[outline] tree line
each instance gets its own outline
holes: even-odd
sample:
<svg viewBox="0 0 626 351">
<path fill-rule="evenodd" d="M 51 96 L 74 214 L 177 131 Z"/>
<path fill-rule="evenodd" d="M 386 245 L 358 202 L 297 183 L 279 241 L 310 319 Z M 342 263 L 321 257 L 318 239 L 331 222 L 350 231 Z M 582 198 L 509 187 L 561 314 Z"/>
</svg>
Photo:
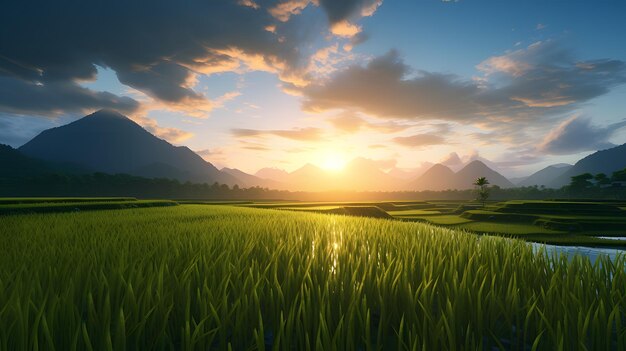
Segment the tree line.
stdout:
<svg viewBox="0 0 626 351">
<path fill-rule="evenodd" d="M 146 178 L 124 174 L 91 173 L 93 174 L 49 174 L 25 177 L 10 177 L 0 178 L 0 196 L 5 197 L 40 196 L 60 197 L 75 196 L 129 196 L 149 199 L 154 198 L 212 200 L 282 200 L 323 201 L 369 201 L 378 200 L 382 201 L 405 200 L 471 200 L 476 198 L 476 193 L 473 189 L 463 190 L 427 191 L 360 192 L 352 191 L 312 192 L 277 190 L 258 187 L 244 188 L 234 185 L 181 182 L 177 180 L 160 178 Z M 626 169 L 612 173 L 610 177 L 601 174 L 593 175 L 588 173 L 572 177 L 570 184 L 559 189 L 553 189 L 535 186 L 503 189 L 497 186 L 489 186 L 489 199 L 494 200 L 521 199 L 587 198 L 592 199 L 626 199 Z"/>
</svg>

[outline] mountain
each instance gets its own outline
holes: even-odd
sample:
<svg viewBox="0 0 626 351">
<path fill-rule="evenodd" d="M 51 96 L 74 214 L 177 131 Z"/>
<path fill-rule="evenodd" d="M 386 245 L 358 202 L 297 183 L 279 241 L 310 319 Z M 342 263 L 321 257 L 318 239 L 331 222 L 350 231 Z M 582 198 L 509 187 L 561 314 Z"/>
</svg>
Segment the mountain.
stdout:
<svg viewBox="0 0 626 351">
<path fill-rule="evenodd" d="M 288 174 L 286 181 L 290 190 L 297 191 L 323 191 L 331 189 L 338 189 L 337 183 L 329 173 L 318 167 L 309 163 L 307 163 L 302 167 Z"/>
<path fill-rule="evenodd" d="M 182 181 L 233 184 L 241 182 L 230 174 L 221 172 L 211 164 L 186 147 L 172 145 L 166 141 L 156 137 L 128 118 L 116 112 L 108 110 L 101 110 L 66 125 L 46 130 L 21 147 L 19 151 L 28 156 L 48 161 L 78 164 L 93 170 L 106 173 L 126 173 L 140 176 L 173 178 Z"/>
<path fill-rule="evenodd" d="M 27 156 L 15 149 L 7 145 L 0 144 L 0 178 L 30 177 L 44 174 L 61 173 L 85 173 L 90 171 L 86 168 L 71 164 L 63 164 L 48 162 Z"/>
<path fill-rule="evenodd" d="M 490 168 L 481 161 L 475 160 L 468 164 L 456 173 L 446 166 L 441 164 L 436 164 L 420 177 L 409 183 L 409 189 L 414 190 L 431 190 L 435 191 L 451 189 L 470 189 L 474 187 L 473 182 L 480 177 L 486 177 L 489 181 L 491 185 L 497 185 L 503 188 L 513 187 L 514 186 L 510 181 L 500 174 Z"/>
<path fill-rule="evenodd" d="M 431 190 L 435 191 L 453 189 L 458 187 L 456 176 L 454 172 L 447 166 L 440 164 L 436 164 L 415 180 L 409 183 L 408 189 L 413 190 Z"/>
<path fill-rule="evenodd" d="M 548 187 L 559 188 L 570 183 L 571 177 L 585 173 L 589 173 L 594 174 L 603 173 L 610 177 L 613 172 L 626 168 L 626 143 L 609 149 L 598 151 L 578 161 L 571 168 L 548 184 Z"/>
<path fill-rule="evenodd" d="M 375 161 L 364 158 L 356 158 L 350 162 L 340 171 L 330 171 L 322 169 L 312 164 L 308 164 L 288 174 L 284 181 L 288 186 L 288 190 L 311 191 L 331 191 L 335 190 L 350 191 L 387 191 L 400 189 L 402 186 L 402 181 L 389 175 L 381 170 Z"/>
<path fill-rule="evenodd" d="M 509 180 L 510 181 L 517 186 L 518 185 L 525 180 L 528 179 L 529 176 L 524 176 L 520 177 L 512 177 L 508 178 Z"/>
<path fill-rule="evenodd" d="M 455 174 L 457 180 L 460 185 L 460 189 L 469 189 L 474 187 L 473 182 L 480 177 L 486 177 L 491 185 L 496 185 L 502 188 L 509 188 L 515 185 L 499 173 L 493 170 L 480 160 L 474 160 L 467 165 Z"/>
<path fill-rule="evenodd" d="M 286 189 L 286 185 L 274 180 L 268 179 L 264 179 L 244 172 L 238 169 L 225 167 L 220 170 L 233 176 L 242 182 L 244 187 L 254 187 L 256 186 L 264 188 L 274 189 L 281 190 Z"/>
<path fill-rule="evenodd" d="M 272 180 L 280 182 L 284 182 L 288 179 L 289 175 L 289 173 L 284 170 L 276 168 L 262 168 L 253 175 L 259 178 L 271 180 Z"/>
<path fill-rule="evenodd" d="M 427 162 L 422 162 L 418 167 L 414 168 L 402 168 L 394 167 L 387 172 L 387 174 L 394 178 L 399 179 L 407 180 L 414 179 L 422 175 L 429 169 L 433 166 L 433 163 Z"/>
<path fill-rule="evenodd" d="M 573 166 L 568 164 L 558 164 L 554 165 L 551 165 L 540 170 L 534 173 L 516 185 L 520 186 L 546 186 L 563 174 L 569 170 Z"/>
</svg>

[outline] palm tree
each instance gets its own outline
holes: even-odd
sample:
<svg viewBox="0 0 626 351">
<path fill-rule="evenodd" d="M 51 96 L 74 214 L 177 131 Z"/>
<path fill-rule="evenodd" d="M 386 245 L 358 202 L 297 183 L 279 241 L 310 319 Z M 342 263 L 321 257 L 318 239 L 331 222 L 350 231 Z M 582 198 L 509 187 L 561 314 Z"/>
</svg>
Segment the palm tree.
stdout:
<svg viewBox="0 0 626 351">
<path fill-rule="evenodd" d="M 486 177 L 479 177 L 474 181 L 473 185 L 477 187 L 478 197 L 478 201 L 479 199 L 482 203 L 484 208 L 489 195 L 489 190 L 488 185 L 490 184 Z"/>
</svg>

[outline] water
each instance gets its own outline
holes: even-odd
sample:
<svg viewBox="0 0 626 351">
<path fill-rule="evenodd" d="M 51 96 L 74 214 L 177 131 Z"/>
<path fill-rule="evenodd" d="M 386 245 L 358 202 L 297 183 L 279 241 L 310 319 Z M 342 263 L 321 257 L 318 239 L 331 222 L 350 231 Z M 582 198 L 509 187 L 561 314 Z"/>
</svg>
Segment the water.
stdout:
<svg viewBox="0 0 626 351">
<path fill-rule="evenodd" d="M 538 251 L 542 247 L 544 247 L 547 253 L 551 256 L 554 253 L 560 254 L 563 253 L 569 256 L 577 254 L 583 255 L 589 257 L 590 261 L 593 263 L 601 256 L 605 255 L 610 257 L 613 261 L 619 253 L 626 254 L 625 248 L 601 248 L 578 246 L 562 246 L 545 244 L 535 243 L 530 243 L 533 247 L 534 250 Z"/>
<path fill-rule="evenodd" d="M 626 236 L 597 236 L 596 238 L 602 239 L 615 240 L 619 240 L 626 241 Z"/>
</svg>

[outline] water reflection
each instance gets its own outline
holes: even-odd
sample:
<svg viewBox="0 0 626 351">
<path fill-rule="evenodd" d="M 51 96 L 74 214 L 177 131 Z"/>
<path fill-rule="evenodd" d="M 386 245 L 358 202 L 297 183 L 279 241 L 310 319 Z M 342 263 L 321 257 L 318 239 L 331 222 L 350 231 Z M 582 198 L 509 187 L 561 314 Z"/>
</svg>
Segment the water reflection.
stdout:
<svg viewBox="0 0 626 351">
<path fill-rule="evenodd" d="M 561 252 L 569 257 L 571 257 L 577 254 L 586 256 L 590 259 L 591 263 L 595 263 L 598 258 L 602 256 L 608 256 L 612 261 L 620 254 L 626 254 L 623 248 L 599 248 L 575 246 L 563 246 L 535 243 L 530 243 L 532 246 L 535 252 L 537 252 L 542 248 L 550 255 L 555 253 L 560 256 Z"/>
</svg>

